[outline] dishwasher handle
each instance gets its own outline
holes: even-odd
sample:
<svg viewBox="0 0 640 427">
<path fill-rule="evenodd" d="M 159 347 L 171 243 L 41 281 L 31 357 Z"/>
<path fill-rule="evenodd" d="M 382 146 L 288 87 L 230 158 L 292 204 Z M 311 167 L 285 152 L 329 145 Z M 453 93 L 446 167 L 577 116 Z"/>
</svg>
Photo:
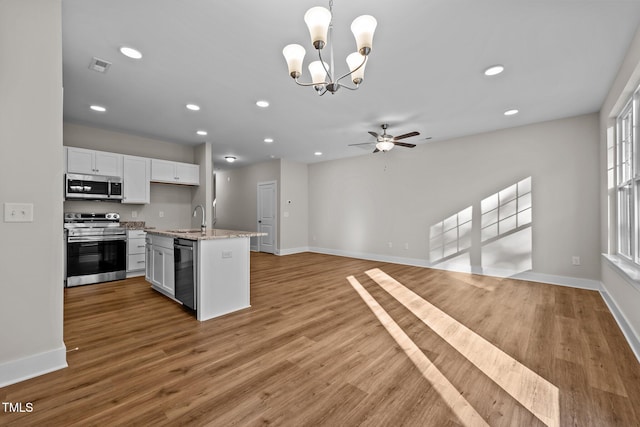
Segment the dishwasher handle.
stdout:
<svg viewBox="0 0 640 427">
<path fill-rule="evenodd" d="M 193 250 L 195 243 L 196 242 L 185 239 L 180 239 L 176 238 L 175 240 L 174 238 L 174 248 L 189 250 L 193 251 Z"/>
<path fill-rule="evenodd" d="M 187 246 L 178 244 L 174 244 L 174 248 L 176 248 L 188 250 L 193 251 L 193 246 Z"/>
</svg>

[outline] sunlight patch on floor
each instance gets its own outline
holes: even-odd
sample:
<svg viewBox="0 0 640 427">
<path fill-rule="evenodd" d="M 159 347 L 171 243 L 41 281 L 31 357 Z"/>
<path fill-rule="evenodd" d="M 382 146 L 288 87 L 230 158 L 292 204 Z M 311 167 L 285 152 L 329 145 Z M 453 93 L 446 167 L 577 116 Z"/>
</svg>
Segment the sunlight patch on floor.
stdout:
<svg viewBox="0 0 640 427">
<path fill-rule="evenodd" d="M 525 366 L 418 295 L 379 269 L 367 270 L 366 274 L 387 292 L 408 309 L 426 325 L 453 347 L 499 386 L 508 393 L 540 420 L 550 427 L 559 426 L 559 391 L 557 387 Z"/>
<path fill-rule="evenodd" d="M 391 317 L 352 275 L 346 278 L 352 286 L 390 334 L 422 374 L 426 380 L 430 382 L 463 425 L 468 426 L 489 426 L 486 422 L 460 393 L 434 365 L 411 339 Z"/>
</svg>

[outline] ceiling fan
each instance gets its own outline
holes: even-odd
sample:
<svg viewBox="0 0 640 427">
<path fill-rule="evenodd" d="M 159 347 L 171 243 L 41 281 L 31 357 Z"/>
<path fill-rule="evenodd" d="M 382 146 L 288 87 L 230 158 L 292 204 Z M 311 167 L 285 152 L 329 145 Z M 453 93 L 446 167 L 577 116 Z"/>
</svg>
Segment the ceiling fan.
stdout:
<svg viewBox="0 0 640 427">
<path fill-rule="evenodd" d="M 420 132 L 415 131 L 394 137 L 394 136 L 386 133 L 389 124 L 382 124 L 383 133 L 381 135 L 372 131 L 367 132 L 376 138 L 376 142 L 371 142 L 355 144 L 349 144 L 349 146 L 358 146 L 375 144 L 376 147 L 373 153 L 380 152 L 386 152 L 391 150 L 395 145 L 408 148 L 414 148 L 417 144 L 413 144 L 401 142 L 398 140 L 420 135 Z M 424 139 L 432 139 L 428 137 Z"/>
</svg>

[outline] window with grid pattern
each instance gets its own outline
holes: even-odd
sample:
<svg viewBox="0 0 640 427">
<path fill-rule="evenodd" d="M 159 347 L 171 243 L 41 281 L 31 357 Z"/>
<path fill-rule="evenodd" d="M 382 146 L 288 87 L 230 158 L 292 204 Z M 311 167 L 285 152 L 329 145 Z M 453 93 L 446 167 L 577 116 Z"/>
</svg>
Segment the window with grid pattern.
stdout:
<svg viewBox="0 0 640 427">
<path fill-rule="evenodd" d="M 617 253 L 636 263 L 639 263 L 638 244 L 638 215 L 637 202 L 640 190 L 638 168 L 638 144 L 636 134 L 637 108 L 639 93 L 637 90 L 617 119 L 616 154 L 617 182 Z"/>
</svg>

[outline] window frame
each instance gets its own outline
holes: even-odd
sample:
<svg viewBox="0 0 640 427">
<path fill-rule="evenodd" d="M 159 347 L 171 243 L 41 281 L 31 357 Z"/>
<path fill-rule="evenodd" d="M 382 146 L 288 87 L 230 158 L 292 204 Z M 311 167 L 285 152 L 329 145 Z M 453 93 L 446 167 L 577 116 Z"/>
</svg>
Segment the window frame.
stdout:
<svg viewBox="0 0 640 427">
<path fill-rule="evenodd" d="M 640 143 L 637 132 L 638 120 L 638 106 L 640 95 L 640 87 L 632 95 L 616 119 L 616 175 L 616 251 L 617 255 L 635 264 L 640 266 L 640 228 L 639 224 L 640 218 L 639 206 L 640 194 Z"/>
</svg>

